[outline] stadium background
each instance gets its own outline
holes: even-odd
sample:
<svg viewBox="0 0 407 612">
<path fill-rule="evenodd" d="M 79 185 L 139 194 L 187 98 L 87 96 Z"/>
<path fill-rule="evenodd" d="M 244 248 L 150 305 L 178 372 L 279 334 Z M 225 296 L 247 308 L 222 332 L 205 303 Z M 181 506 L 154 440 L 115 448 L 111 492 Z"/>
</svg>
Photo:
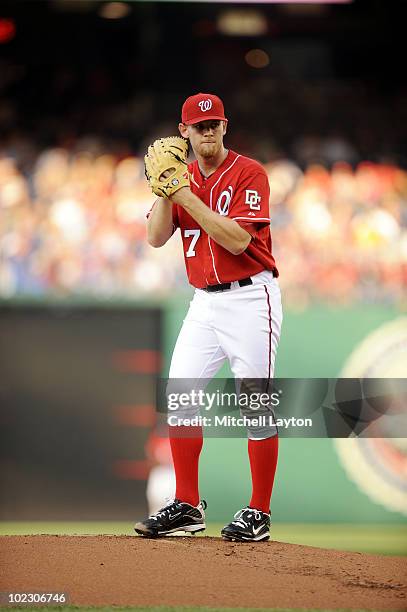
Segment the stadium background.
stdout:
<svg viewBox="0 0 407 612">
<path fill-rule="evenodd" d="M 347 375 L 357 376 L 373 368 L 378 376 L 405 376 L 407 243 L 406 90 L 398 57 L 402 51 L 400 3 L 362 1 L 329 5 L 69 2 L 60 0 L 45 2 L 2 2 L 0 13 L 0 204 L 1 498 L 2 533 L 65 532 L 127 532 L 132 520 L 146 511 L 145 484 L 153 463 L 148 441 L 154 420 L 155 378 L 166 373 L 175 338 L 190 299 L 178 238 L 156 251 L 145 241 L 145 214 L 153 200 L 143 177 L 142 154 L 154 138 L 175 133 L 181 103 L 193 91 L 215 91 L 224 99 L 231 126 L 226 145 L 263 162 L 270 176 L 273 238 L 286 312 L 276 374 L 281 377 L 334 377 L 340 375 L 354 350 L 360 348 Z M 373 457 L 362 487 L 357 457 L 351 470 L 335 440 L 283 440 L 273 503 L 275 534 L 285 540 L 385 552 L 406 552 L 406 447 L 390 442 Z M 245 504 L 249 483 L 244 440 L 206 440 L 201 469 L 201 489 L 209 504 L 208 519 L 214 524 L 229 520 L 231 510 Z M 359 346 L 374 331 L 372 350 Z"/>
</svg>

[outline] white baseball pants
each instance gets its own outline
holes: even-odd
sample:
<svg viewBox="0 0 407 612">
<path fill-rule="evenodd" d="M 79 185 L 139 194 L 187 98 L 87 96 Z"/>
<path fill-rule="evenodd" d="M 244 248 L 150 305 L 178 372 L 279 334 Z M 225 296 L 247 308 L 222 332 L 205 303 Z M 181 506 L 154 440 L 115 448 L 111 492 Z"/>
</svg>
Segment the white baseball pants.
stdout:
<svg viewBox="0 0 407 612">
<path fill-rule="evenodd" d="M 273 378 L 276 353 L 280 337 L 282 318 L 281 294 L 278 282 L 270 271 L 263 271 L 252 277 L 253 285 L 241 287 L 234 281 L 230 290 L 210 293 L 200 289 L 196 290 L 176 343 L 172 358 L 169 375 L 169 379 L 185 379 L 193 389 L 204 388 L 217 373 L 227 358 L 235 379 L 261 379 L 265 380 Z M 268 437 L 276 432 L 251 432 L 249 427 L 249 437 Z M 185 413 L 188 418 L 196 415 L 198 411 L 185 408 Z"/>
</svg>

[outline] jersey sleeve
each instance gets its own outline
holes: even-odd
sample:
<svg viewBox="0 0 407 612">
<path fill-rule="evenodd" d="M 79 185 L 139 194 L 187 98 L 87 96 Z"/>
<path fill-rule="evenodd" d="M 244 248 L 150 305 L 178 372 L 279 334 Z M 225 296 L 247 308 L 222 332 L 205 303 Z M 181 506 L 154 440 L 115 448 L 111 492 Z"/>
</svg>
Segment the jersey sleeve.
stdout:
<svg viewBox="0 0 407 612">
<path fill-rule="evenodd" d="M 270 223 L 270 211 L 269 207 L 270 189 L 267 175 L 263 169 L 259 166 L 249 170 L 244 175 L 239 182 L 235 193 L 233 197 L 232 204 L 229 213 L 229 218 L 236 220 L 241 226 L 250 226 L 252 224 L 257 227 Z"/>
</svg>

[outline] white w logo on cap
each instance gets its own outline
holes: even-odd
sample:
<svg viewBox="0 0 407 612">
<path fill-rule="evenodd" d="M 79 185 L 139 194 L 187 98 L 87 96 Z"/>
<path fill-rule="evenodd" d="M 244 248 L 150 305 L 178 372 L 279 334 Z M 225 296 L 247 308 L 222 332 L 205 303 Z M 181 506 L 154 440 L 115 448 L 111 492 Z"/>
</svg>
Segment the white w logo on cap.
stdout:
<svg viewBox="0 0 407 612">
<path fill-rule="evenodd" d="M 203 113 L 211 109 L 212 107 L 212 102 L 210 99 L 206 99 L 199 102 L 198 105 Z"/>
</svg>

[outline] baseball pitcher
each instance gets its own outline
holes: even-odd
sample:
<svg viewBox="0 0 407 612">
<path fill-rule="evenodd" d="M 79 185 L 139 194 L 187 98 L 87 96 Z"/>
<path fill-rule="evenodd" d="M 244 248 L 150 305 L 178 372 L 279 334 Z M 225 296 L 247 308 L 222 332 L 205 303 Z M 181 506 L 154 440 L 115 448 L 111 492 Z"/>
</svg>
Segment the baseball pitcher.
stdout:
<svg viewBox="0 0 407 612">
<path fill-rule="evenodd" d="M 277 266 L 273 257 L 270 224 L 268 177 L 263 167 L 256 161 L 224 147 L 224 139 L 228 125 L 222 101 L 214 94 L 199 93 L 188 98 L 182 108 L 182 118 L 178 127 L 181 136 L 161 139 L 151 145 L 145 158 L 146 175 L 152 190 L 158 196 L 148 216 L 147 225 L 148 242 L 154 247 L 162 247 L 178 228 L 181 234 L 188 280 L 195 288 L 195 293 L 175 346 L 168 379 L 191 379 L 198 382 L 211 380 L 227 359 L 236 379 L 269 381 L 273 377 L 276 352 L 280 336 L 282 312 Z M 149 537 L 163 536 L 180 531 L 193 533 L 205 529 L 206 502 L 200 499 L 198 484 L 198 464 L 203 442 L 201 426 L 177 424 L 169 427 L 170 444 L 176 479 L 175 498 L 159 511 L 135 525 L 136 532 Z M 247 506 L 236 513 L 232 521 L 221 530 L 225 539 L 243 541 L 262 541 L 270 538 L 270 503 L 278 455 L 278 438 L 275 426 L 268 424 L 252 425 L 248 423 L 248 451 L 252 483 L 252 494 Z M 182 415 L 188 419 L 196 415 L 196 406 L 182 407 Z M 187 164 L 189 145 L 193 150 L 196 160 Z"/>
</svg>

